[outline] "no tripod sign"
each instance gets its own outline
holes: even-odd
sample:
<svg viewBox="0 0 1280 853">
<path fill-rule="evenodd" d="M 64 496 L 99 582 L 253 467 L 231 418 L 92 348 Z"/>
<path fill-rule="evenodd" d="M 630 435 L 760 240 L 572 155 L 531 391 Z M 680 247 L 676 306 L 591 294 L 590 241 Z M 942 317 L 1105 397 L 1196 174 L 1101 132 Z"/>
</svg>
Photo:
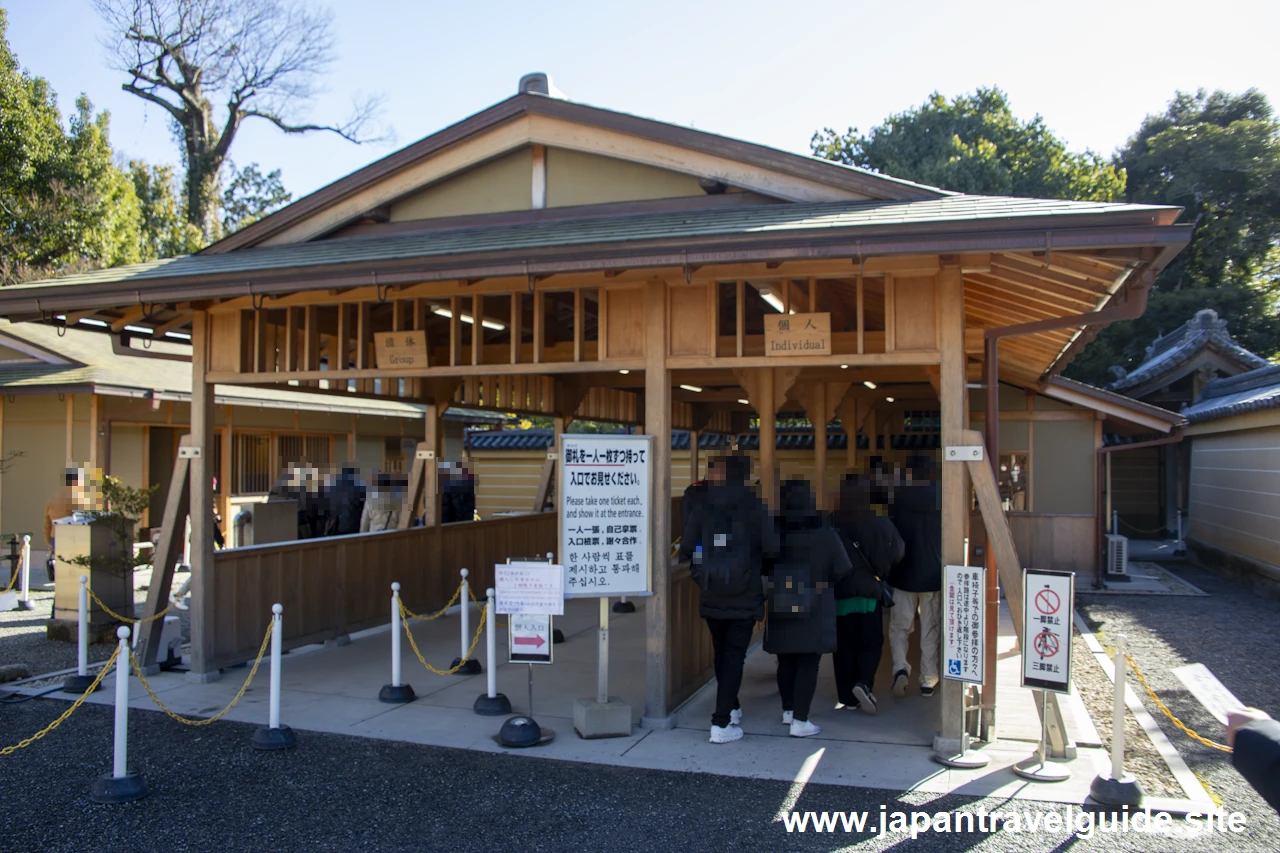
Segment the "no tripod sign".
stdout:
<svg viewBox="0 0 1280 853">
<path fill-rule="evenodd" d="M 1025 569 L 1023 577 L 1023 599 L 1022 686 L 1062 693 L 1069 692 L 1071 664 L 1071 635 L 1074 605 L 1074 573 Z"/>
</svg>

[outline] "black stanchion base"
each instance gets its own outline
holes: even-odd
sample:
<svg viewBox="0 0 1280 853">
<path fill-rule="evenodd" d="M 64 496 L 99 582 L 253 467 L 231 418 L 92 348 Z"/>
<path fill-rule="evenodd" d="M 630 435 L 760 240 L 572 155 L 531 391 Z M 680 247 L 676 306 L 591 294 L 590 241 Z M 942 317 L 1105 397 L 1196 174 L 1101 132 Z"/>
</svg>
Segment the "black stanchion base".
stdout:
<svg viewBox="0 0 1280 853">
<path fill-rule="evenodd" d="M 404 684 L 396 686 L 388 684 L 382 687 L 379 693 L 378 699 L 382 702 L 392 704 L 399 704 L 408 703 L 417 699 L 412 687 L 408 684 Z"/>
<path fill-rule="evenodd" d="M 124 777 L 116 778 L 109 774 L 105 774 L 94 782 L 90 794 L 91 801 L 98 804 L 115 804 L 129 802 L 143 798 L 149 793 L 144 777 L 139 773 L 129 773 Z"/>
<path fill-rule="evenodd" d="M 1092 782 L 1090 788 L 1090 795 L 1092 799 L 1103 805 L 1119 807 L 1127 805 L 1134 808 L 1141 807 L 1145 793 L 1138 779 L 1129 773 L 1125 773 L 1119 780 L 1106 776 L 1099 775 Z"/>
<path fill-rule="evenodd" d="M 455 675 L 473 675 L 482 673 L 482 667 L 480 663 L 477 659 L 469 659 L 464 662 L 459 658 L 455 658 L 451 664 L 451 669 L 455 669 Z"/>
<path fill-rule="evenodd" d="M 616 614 L 627 614 L 636 612 L 636 608 L 634 603 L 629 601 L 617 601 L 612 606 L 612 612 Z"/>
<path fill-rule="evenodd" d="M 485 693 L 479 696 L 474 704 L 473 709 L 476 714 L 484 716 L 497 716 L 510 714 L 512 710 L 511 703 L 504 694 L 499 693 L 491 698 Z"/>
<path fill-rule="evenodd" d="M 296 747 L 296 737 L 290 727 L 281 725 L 278 729 L 265 726 L 259 727 L 252 736 L 252 744 L 255 749 L 267 751 L 290 749 Z"/>
<path fill-rule="evenodd" d="M 561 629 L 557 628 L 553 628 L 552 640 L 553 644 L 559 644 L 565 642 L 565 637 Z"/>
<path fill-rule="evenodd" d="M 77 675 L 69 675 L 64 681 L 62 691 L 68 693 L 78 695 L 84 694 L 93 684 L 95 680 L 95 676 L 87 675 L 83 676 Z M 100 685 L 96 689 L 100 689 Z"/>
<path fill-rule="evenodd" d="M 503 747 L 518 748 L 525 748 L 535 746 L 543 742 L 543 731 L 536 721 L 527 716 L 514 716 L 505 721 L 499 732 L 498 741 Z"/>
</svg>

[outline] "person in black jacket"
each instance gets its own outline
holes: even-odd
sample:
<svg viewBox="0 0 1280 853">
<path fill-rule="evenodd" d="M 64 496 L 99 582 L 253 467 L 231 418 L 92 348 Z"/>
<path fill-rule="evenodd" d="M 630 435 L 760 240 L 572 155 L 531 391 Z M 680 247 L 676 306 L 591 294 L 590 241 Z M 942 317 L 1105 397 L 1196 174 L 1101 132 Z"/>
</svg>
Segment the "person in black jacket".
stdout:
<svg viewBox="0 0 1280 853">
<path fill-rule="evenodd" d="M 1256 791 L 1274 808 L 1280 813 L 1280 722 L 1275 721 L 1265 712 L 1255 708 L 1246 708 L 1229 712 L 1226 733 L 1227 744 L 1233 747 L 1232 758 L 1233 766 Z"/>
<path fill-rule="evenodd" d="M 942 570 L 941 549 L 941 508 L 936 465 L 929 456 L 916 456 L 907 460 L 907 482 L 901 487 L 894 489 L 890 515 L 905 544 L 905 556 L 889 576 L 895 605 L 890 612 L 889 638 L 894 670 L 893 695 L 899 699 L 905 696 L 911 669 L 907 659 L 909 638 L 917 612 L 920 620 L 920 642 L 921 654 L 919 680 L 921 695 L 932 697 L 939 679 L 940 622 Z"/>
<path fill-rule="evenodd" d="M 782 722 L 790 727 L 789 734 L 794 737 L 808 737 L 820 733 L 820 727 L 808 720 L 822 655 L 837 649 L 835 587 L 850 573 L 850 560 L 837 534 L 816 509 L 810 485 L 801 479 L 782 482 L 779 499 L 779 557 L 772 567 L 767 588 L 769 611 L 764 638 L 764 650 L 777 656 L 777 679 L 783 712 Z"/>
<path fill-rule="evenodd" d="M 884 637 L 882 582 L 904 556 L 904 543 L 893 523 L 873 509 L 873 482 L 866 476 L 849 476 L 841 484 L 838 505 L 834 515 L 835 527 L 852 563 L 852 571 L 836 587 L 837 647 L 832 659 L 839 703 L 847 709 L 859 709 L 868 714 L 877 714 L 878 705 L 872 689 L 883 649 Z"/>
<path fill-rule="evenodd" d="M 701 591 L 699 611 L 711 634 L 717 687 L 716 707 L 711 720 L 711 743 L 727 743 L 741 739 L 741 708 L 738 697 L 746 654 L 756 622 L 763 618 L 764 596 L 762 577 L 765 560 L 776 555 L 776 537 L 766 509 L 754 491 L 746 484 L 750 474 L 750 458 L 734 455 L 725 458 L 710 471 L 711 478 L 703 505 L 695 507 L 683 532 L 678 558 L 681 563 L 691 562 L 691 576 Z"/>
</svg>

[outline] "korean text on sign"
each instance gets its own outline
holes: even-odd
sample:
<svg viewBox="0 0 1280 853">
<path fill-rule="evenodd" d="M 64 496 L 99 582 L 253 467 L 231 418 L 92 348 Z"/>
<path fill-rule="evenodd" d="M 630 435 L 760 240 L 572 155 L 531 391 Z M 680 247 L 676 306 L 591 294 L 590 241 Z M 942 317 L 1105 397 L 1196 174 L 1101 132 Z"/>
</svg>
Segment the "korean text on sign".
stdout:
<svg viewBox="0 0 1280 853">
<path fill-rule="evenodd" d="M 645 593 L 649 588 L 649 542 L 650 526 L 651 438 L 647 436 L 589 435 L 563 436 L 561 442 L 563 466 L 560 484 L 560 553 L 566 572 L 566 596 L 613 596 Z"/>
</svg>

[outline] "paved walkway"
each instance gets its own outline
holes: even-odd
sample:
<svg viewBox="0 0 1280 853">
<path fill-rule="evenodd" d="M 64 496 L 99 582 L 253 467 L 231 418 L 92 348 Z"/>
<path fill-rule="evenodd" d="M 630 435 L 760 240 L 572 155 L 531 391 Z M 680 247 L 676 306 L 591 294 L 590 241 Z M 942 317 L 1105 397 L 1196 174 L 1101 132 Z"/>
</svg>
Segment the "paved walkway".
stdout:
<svg viewBox="0 0 1280 853">
<path fill-rule="evenodd" d="M 1081 745 L 1068 782 L 1055 785 L 1030 784 L 1016 777 L 1009 767 L 1033 753 L 1039 722 L 1029 692 L 1017 686 L 1018 661 L 1007 613 L 1002 621 L 999 674 L 1000 740 L 984 747 L 992 763 L 980 771 L 954 771 L 934 763 L 930 744 L 938 725 L 939 698 L 920 697 L 914 681 L 906 700 L 889 697 L 889 662 L 883 661 L 876 690 L 882 712 L 877 716 L 836 709 L 829 658 L 824 662 L 813 719 L 824 728 L 820 737 L 791 739 L 780 721 L 771 657 L 756 647 L 749 657 L 742 695 L 746 739 L 730 745 L 711 745 L 706 738 L 715 684 L 706 686 L 675 713 L 673 730 L 634 729 L 629 737 L 583 741 L 572 729 L 573 700 L 595 694 L 597 601 L 579 600 L 566 603 L 566 615 L 557 621 L 568 640 L 555 648 L 556 663 L 534 669 L 534 717 L 558 735 L 552 743 L 516 754 L 599 764 L 786 781 L 808 778 L 811 782 L 937 794 L 956 793 L 1081 804 L 1106 756 L 1078 700 L 1063 701 L 1068 727 Z M 376 700 L 380 687 L 389 680 L 389 634 L 386 626 L 355 635 L 348 645 L 298 649 L 284 658 L 282 719 L 295 729 L 493 752 L 506 752 L 494 740 L 502 719 L 473 714 L 472 703 L 485 688 L 485 676 L 437 676 L 426 672 L 404 643 L 402 669 L 419 698 L 407 705 L 387 705 Z M 629 701 L 637 725 L 644 706 L 644 626 L 643 601 L 635 615 L 614 616 L 611 622 L 611 693 Z M 157 693 L 174 711 L 186 715 L 211 715 L 226 705 L 242 684 L 248 668 L 230 668 L 218 682 L 198 685 L 179 673 L 161 673 L 150 680 Z M 419 646 L 432 664 L 444 669 L 458 653 L 461 621 L 454 615 L 414 627 Z M 502 662 L 497 671 L 498 690 L 510 698 L 516 713 L 527 713 L 528 666 Z M 265 667 L 228 719 L 259 723 L 266 721 L 268 671 Z M 133 708 L 154 707 L 135 679 L 130 695 Z M 113 675 L 90 702 L 111 702 Z M 499 660 L 505 661 L 506 632 L 499 629 Z"/>
</svg>

